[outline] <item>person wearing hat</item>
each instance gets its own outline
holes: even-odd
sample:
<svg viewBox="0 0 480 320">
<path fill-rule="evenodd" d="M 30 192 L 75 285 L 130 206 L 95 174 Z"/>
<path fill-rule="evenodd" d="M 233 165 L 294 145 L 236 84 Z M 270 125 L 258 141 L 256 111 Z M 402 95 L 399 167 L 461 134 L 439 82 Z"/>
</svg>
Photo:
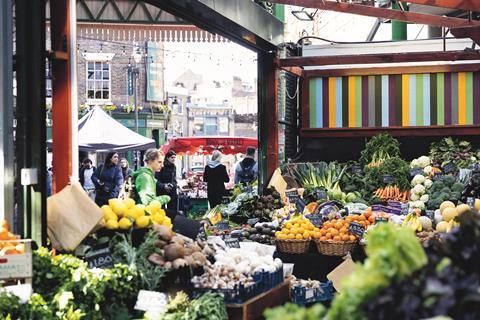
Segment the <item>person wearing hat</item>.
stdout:
<svg viewBox="0 0 480 320">
<path fill-rule="evenodd" d="M 165 155 L 164 166 L 160 171 L 155 173 L 155 177 L 157 180 L 157 195 L 168 195 L 171 199 L 167 206 L 168 209 L 177 212 L 177 203 L 178 197 L 177 190 L 176 169 L 175 162 L 176 158 L 176 154 L 173 150 L 169 150 Z"/>
<path fill-rule="evenodd" d="M 211 160 L 205 167 L 203 180 L 207 183 L 207 190 L 208 200 L 211 208 L 213 208 L 222 202 L 222 197 L 226 194 L 225 183 L 229 182 L 229 177 L 225 166 L 220 163 L 222 156 L 221 151 L 215 150 L 212 154 Z"/>
<path fill-rule="evenodd" d="M 258 165 L 254 157 L 257 150 L 253 147 L 247 147 L 245 156 L 243 160 L 237 164 L 235 171 L 235 184 L 241 183 L 244 184 L 248 184 L 258 179 Z"/>
</svg>

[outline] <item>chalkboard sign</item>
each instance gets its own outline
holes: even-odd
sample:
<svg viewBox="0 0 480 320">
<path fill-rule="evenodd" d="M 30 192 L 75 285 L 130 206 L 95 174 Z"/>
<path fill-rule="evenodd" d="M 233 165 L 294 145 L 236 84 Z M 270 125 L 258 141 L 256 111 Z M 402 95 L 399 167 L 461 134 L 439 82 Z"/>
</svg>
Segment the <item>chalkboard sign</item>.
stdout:
<svg viewBox="0 0 480 320">
<path fill-rule="evenodd" d="M 475 198 L 473 197 L 467 197 L 467 201 L 466 201 L 468 206 L 471 208 L 474 208 L 475 206 Z"/>
<path fill-rule="evenodd" d="M 319 200 L 327 200 L 328 198 L 327 192 L 324 190 L 317 190 L 316 193 L 316 199 Z"/>
<path fill-rule="evenodd" d="M 321 228 L 323 224 L 323 221 L 322 216 L 318 215 L 305 215 L 306 218 L 310 220 L 312 224 L 316 227 Z"/>
<path fill-rule="evenodd" d="M 389 221 L 388 218 L 384 217 L 376 217 L 375 220 L 376 225 L 378 223 L 387 223 Z"/>
<path fill-rule="evenodd" d="M 227 221 L 221 221 L 214 225 L 215 228 L 220 231 L 227 230 L 229 229 L 229 222 Z"/>
<path fill-rule="evenodd" d="M 251 225 L 252 226 L 253 226 L 257 223 L 259 222 L 259 218 L 252 218 L 247 220 L 247 224 Z"/>
<path fill-rule="evenodd" d="M 230 197 L 228 196 L 222 196 L 222 198 L 221 203 L 224 204 L 228 204 L 232 201 L 230 201 Z"/>
<path fill-rule="evenodd" d="M 388 184 L 394 184 L 395 182 L 395 177 L 389 174 L 385 174 L 384 176 L 383 174 L 383 183 Z"/>
<path fill-rule="evenodd" d="M 306 206 L 305 201 L 304 203 L 303 199 L 299 198 L 296 202 L 295 204 L 296 204 L 297 209 L 299 213 L 302 213 L 304 210 Z"/>
<path fill-rule="evenodd" d="M 300 197 L 299 198 L 298 191 L 296 190 L 292 191 L 288 191 L 287 190 L 286 195 L 288 199 L 290 204 L 296 204 L 296 203 Z"/>
<path fill-rule="evenodd" d="M 410 175 L 413 177 L 420 174 L 423 174 L 423 169 L 421 168 L 414 168 L 410 170 Z"/>
<path fill-rule="evenodd" d="M 442 179 L 444 176 L 444 174 L 440 173 L 438 173 L 433 176 L 433 181 L 437 181 Z"/>
<path fill-rule="evenodd" d="M 447 174 L 452 172 L 455 171 L 455 165 L 451 162 L 447 164 L 443 167 L 443 171 Z"/>
<path fill-rule="evenodd" d="M 434 221 L 434 215 L 435 211 L 433 210 L 426 210 L 426 216 L 433 221 Z"/>
<path fill-rule="evenodd" d="M 351 170 L 353 174 L 361 175 L 363 174 L 363 170 L 362 166 L 357 164 L 358 165 L 352 165 Z"/>
<path fill-rule="evenodd" d="M 88 251 L 85 256 L 85 260 L 90 268 L 110 268 L 114 267 L 114 262 L 109 248 L 107 247 L 102 247 L 104 248 L 95 249 Z"/>
<path fill-rule="evenodd" d="M 365 230 L 364 226 L 360 224 L 355 222 L 351 222 L 349 225 L 348 231 L 349 233 L 357 236 L 360 238 L 362 238 Z"/>
<path fill-rule="evenodd" d="M 240 248 L 239 240 L 236 238 L 227 238 L 229 239 L 224 239 L 226 246 L 230 248 Z"/>
</svg>

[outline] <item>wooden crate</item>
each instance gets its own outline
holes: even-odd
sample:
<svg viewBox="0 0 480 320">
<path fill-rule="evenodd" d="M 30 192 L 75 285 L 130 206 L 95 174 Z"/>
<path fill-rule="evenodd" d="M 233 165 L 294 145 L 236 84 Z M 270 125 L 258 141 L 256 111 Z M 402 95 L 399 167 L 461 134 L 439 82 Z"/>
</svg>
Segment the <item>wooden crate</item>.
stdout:
<svg viewBox="0 0 480 320">
<path fill-rule="evenodd" d="M 248 320 L 261 319 L 265 309 L 270 308 L 284 304 L 289 300 L 290 289 L 290 285 L 289 281 L 286 281 L 276 287 L 251 299 L 242 304 L 227 304 L 227 311 L 230 320 Z"/>
</svg>

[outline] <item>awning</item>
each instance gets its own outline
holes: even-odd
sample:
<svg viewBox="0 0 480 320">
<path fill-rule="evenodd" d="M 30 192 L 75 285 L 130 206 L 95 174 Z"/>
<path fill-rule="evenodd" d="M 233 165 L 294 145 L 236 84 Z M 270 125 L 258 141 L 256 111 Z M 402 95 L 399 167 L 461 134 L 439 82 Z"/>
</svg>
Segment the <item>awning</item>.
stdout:
<svg viewBox="0 0 480 320">
<path fill-rule="evenodd" d="M 173 138 L 166 144 L 161 147 L 162 152 L 166 153 L 171 149 L 178 154 L 183 155 L 210 154 L 215 150 L 219 150 L 224 154 L 230 154 L 245 153 L 248 146 L 257 148 L 258 144 L 258 140 L 254 138 L 236 137 L 213 136 L 211 137 L 189 137 Z"/>
</svg>

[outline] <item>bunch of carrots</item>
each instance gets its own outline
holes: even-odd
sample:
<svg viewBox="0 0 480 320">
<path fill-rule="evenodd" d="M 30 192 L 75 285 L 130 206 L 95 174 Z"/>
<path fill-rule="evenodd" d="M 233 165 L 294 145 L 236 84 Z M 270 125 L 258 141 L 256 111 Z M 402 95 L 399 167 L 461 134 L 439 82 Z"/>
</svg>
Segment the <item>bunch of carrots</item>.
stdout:
<svg viewBox="0 0 480 320">
<path fill-rule="evenodd" d="M 369 163 L 368 162 L 367 167 L 371 168 L 374 167 L 378 167 L 384 162 L 382 161 L 373 161 Z"/>
<path fill-rule="evenodd" d="M 377 189 L 374 193 L 374 197 L 375 196 L 379 198 L 383 201 L 392 200 L 398 201 L 405 202 L 409 199 L 409 191 L 401 191 L 396 185 L 394 186 L 389 186 L 382 188 Z"/>
</svg>

